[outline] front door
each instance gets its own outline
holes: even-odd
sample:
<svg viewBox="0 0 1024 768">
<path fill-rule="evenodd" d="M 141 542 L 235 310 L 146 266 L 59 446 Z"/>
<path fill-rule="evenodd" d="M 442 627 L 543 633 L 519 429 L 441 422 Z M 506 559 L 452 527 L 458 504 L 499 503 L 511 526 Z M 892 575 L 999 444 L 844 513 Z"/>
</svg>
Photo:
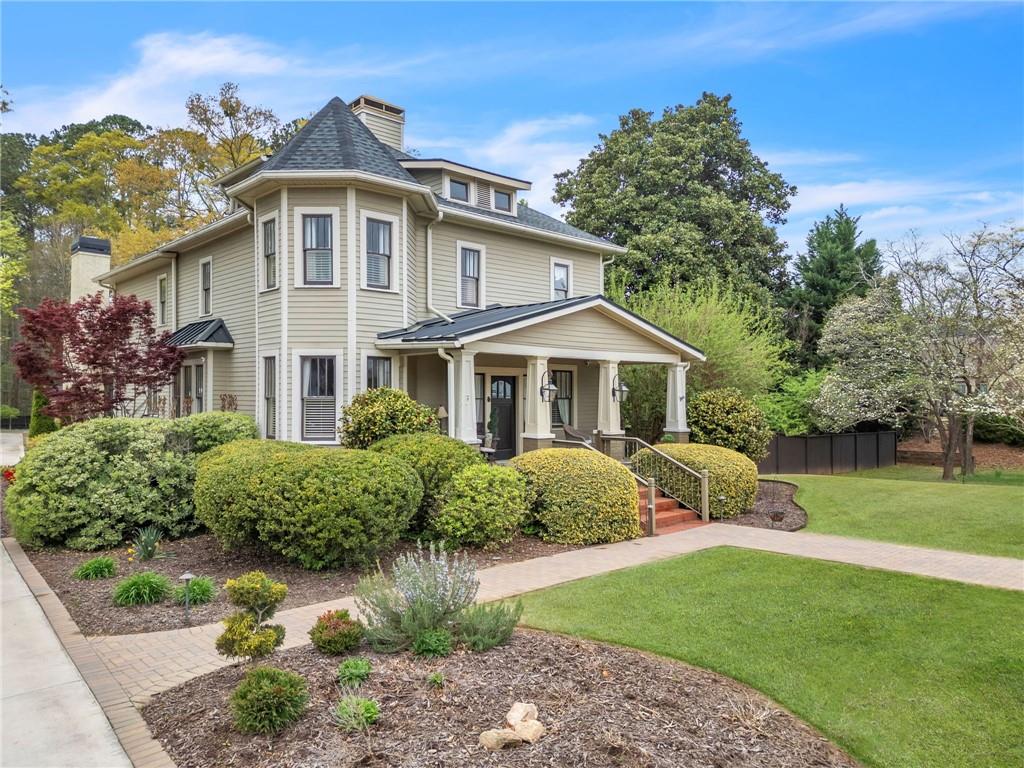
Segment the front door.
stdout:
<svg viewBox="0 0 1024 768">
<path fill-rule="evenodd" d="M 499 376 L 495 375 L 491 377 L 490 408 L 490 423 L 495 443 L 495 459 L 507 459 L 513 457 L 516 451 L 515 402 L 516 376 Z"/>
</svg>

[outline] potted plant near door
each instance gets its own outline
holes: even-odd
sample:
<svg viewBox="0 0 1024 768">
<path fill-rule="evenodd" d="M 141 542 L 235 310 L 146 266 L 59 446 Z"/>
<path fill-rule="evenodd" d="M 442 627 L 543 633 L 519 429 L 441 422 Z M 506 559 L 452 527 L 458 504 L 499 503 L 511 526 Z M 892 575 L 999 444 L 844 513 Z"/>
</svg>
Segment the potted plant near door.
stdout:
<svg viewBox="0 0 1024 768">
<path fill-rule="evenodd" d="M 489 449 L 494 447 L 494 436 L 497 426 L 497 412 L 492 409 L 488 420 L 484 437 L 484 447 Z"/>
</svg>

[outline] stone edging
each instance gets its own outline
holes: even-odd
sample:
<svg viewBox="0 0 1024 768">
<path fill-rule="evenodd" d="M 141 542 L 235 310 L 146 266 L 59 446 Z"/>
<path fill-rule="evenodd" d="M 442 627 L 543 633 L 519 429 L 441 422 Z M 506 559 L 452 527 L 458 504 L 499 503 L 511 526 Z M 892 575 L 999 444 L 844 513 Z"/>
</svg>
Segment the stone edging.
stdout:
<svg viewBox="0 0 1024 768">
<path fill-rule="evenodd" d="M 16 568 L 40 606 L 59 640 L 102 709 L 127 756 L 135 768 L 175 768 L 175 764 L 151 734 L 139 710 L 135 707 L 85 636 L 81 632 L 62 603 L 33 565 L 15 538 L 4 538 L 2 542 Z"/>
</svg>

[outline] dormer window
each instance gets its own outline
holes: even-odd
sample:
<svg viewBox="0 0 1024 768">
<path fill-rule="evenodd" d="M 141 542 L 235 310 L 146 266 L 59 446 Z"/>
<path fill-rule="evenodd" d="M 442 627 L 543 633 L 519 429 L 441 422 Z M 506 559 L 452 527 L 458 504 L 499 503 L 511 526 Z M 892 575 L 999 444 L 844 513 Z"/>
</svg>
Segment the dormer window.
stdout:
<svg viewBox="0 0 1024 768">
<path fill-rule="evenodd" d="M 510 212 L 512 211 L 512 202 L 513 196 L 510 192 L 502 190 L 494 190 L 494 208 L 501 211 Z"/>
<path fill-rule="evenodd" d="M 455 179 L 449 179 L 449 195 L 450 199 L 469 203 L 470 197 L 470 187 L 468 182 Z"/>
</svg>

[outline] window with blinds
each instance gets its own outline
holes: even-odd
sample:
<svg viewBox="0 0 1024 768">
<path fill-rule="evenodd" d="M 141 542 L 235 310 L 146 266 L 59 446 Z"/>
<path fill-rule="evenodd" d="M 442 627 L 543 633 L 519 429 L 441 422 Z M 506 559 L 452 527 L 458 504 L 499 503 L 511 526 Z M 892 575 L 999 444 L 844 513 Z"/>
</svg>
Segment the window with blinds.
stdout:
<svg viewBox="0 0 1024 768">
<path fill-rule="evenodd" d="M 207 315 L 212 313 L 212 261 L 208 260 L 201 263 L 200 268 L 201 273 L 200 278 L 200 289 L 201 295 L 200 299 L 202 315 Z"/>
<path fill-rule="evenodd" d="M 277 414 L 276 403 L 277 386 L 276 377 L 276 357 L 264 357 L 264 390 L 263 394 L 264 404 L 264 414 L 265 436 L 269 439 L 276 439 L 276 418 Z"/>
<path fill-rule="evenodd" d="M 277 283 L 277 252 L 276 219 L 263 222 L 262 231 L 263 268 L 264 274 L 264 289 L 270 289 L 275 288 Z"/>
<path fill-rule="evenodd" d="M 366 286 L 373 288 L 390 289 L 392 243 L 392 226 L 390 222 L 367 218 L 366 223 Z"/>
<path fill-rule="evenodd" d="M 302 439 L 307 440 L 333 440 L 336 436 L 335 357 L 301 357 L 302 425 Z"/>
<path fill-rule="evenodd" d="M 332 228 L 332 217 L 328 215 L 303 215 L 304 285 L 331 285 L 333 281 Z"/>
<path fill-rule="evenodd" d="M 368 356 L 366 360 L 366 388 L 391 387 L 392 362 L 391 358 L 387 357 Z"/>
<path fill-rule="evenodd" d="M 551 418 L 553 426 L 562 426 L 572 423 L 573 388 L 573 372 L 569 370 L 551 370 L 551 381 L 559 388 L 551 404 Z"/>
<path fill-rule="evenodd" d="M 480 250 L 471 248 L 463 247 L 460 254 L 460 305 L 466 307 L 480 307 L 480 280 L 482 255 Z"/>
</svg>

